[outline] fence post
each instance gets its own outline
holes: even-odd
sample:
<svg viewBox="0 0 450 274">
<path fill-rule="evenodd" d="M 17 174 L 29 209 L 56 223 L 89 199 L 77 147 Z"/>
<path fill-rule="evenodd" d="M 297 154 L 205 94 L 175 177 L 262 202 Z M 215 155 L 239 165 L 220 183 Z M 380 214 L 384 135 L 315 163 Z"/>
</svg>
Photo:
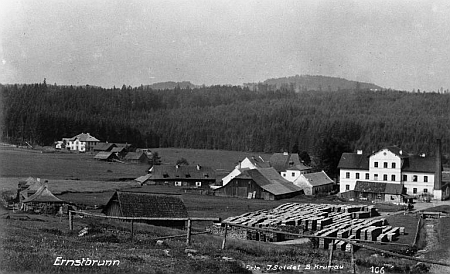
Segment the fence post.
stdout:
<svg viewBox="0 0 450 274">
<path fill-rule="evenodd" d="M 131 222 L 131 241 L 133 241 L 134 233 L 134 219 L 132 219 Z"/>
<path fill-rule="evenodd" d="M 228 224 L 225 224 L 225 227 L 224 236 L 221 249 L 224 250 L 225 248 L 227 233 Z"/>
<path fill-rule="evenodd" d="M 187 229 L 186 244 L 188 247 L 191 243 L 191 228 L 192 222 L 191 224 L 191 219 L 188 219 L 187 224 Z"/>
<path fill-rule="evenodd" d="M 354 256 L 354 246 L 355 245 L 351 244 L 351 266 L 354 274 L 356 274 L 356 264 Z"/>
<path fill-rule="evenodd" d="M 73 218 L 72 211 L 69 211 L 69 230 L 72 231 L 73 229 Z"/>
<path fill-rule="evenodd" d="M 331 247 L 329 249 L 329 254 L 330 252 L 329 256 L 328 267 L 328 272 L 331 272 L 331 268 L 332 260 L 333 252 L 335 241 L 336 240 L 332 240 L 331 243 Z"/>
</svg>

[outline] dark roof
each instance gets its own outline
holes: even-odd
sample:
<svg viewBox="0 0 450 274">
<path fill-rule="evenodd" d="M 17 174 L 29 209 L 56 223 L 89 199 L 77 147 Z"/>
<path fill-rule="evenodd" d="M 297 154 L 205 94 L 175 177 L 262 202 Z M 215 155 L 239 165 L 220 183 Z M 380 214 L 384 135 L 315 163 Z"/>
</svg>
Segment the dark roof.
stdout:
<svg viewBox="0 0 450 274">
<path fill-rule="evenodd" d="M 436 169 L 436 158 L 434 157 L 429 157 L 425 156 L 425 157 L 414 155 L 405 159 L 403 164 L 402 171 L 419 172 L 421 172 L 434 173 Z"/>
<path fill-rule="evenodd" d="M 116 155 L 112 152 L 104 152 L 102 151 L 98 153 L 94 156 L 94 159 L 105 160 L 113 158 L 116 158 Z"/>
<path fill-rule="evenodd" d="M 450 182 L 450 172 L 446 171 L 442 172 L 442 182 Z"/>
<path fill-rule="evenodd" d="M 288 167 L 287 170 L 297 170 L 301 171 L 310 170 L 314 168 L 307 166 L 302 163 L 298 164 L 297 165 Z"/>
<path fill-rule="evenodd" d="M 126 160 L 140 160 L 142 156 L 143 157 L 148 158 L 146 154 L 144 152 L 140 151 L 141 152 L 128 152 L 124 158 Z"/>
<path fill-rule="evenodd" d="M 70 138 L 62 138 L 65 139 L 70 140 L 74 140 L 78 138 L 81 142 L 97 142 L 101 141 L 99 140 L 93 136 L 88 133 L 82 133 Z"/>
<path fill-rule="evenodd" d="M 343 153 L 339 162 L 338 167 L 340 169 L 357 169 L 368 170 L 369 168 L 369 159 L 367 155 L 354 153 Z"/>
<path fill-rule="evenodd" d="M 283 178 L 274 168 L 263 168 L 259 169 L 251 169 L 243 172 L 248 174 L 252 179 L 255 183 L 268 192 L 272 193 L 274 195 L 279 195 L 291 193 L 300 192 L 302 189 L 292 183 Z"/>
<path fill-rule="evenodd" d="M 113 148 L 112 147 L 111 152 L 122 152 L 126 150 L 126 147 L 124 146 L 117 146 Z"/>
<path fill-rule="evenodd" d="M 266 168 L 270 167 L 270 163 L 269 162 L 264 160 L 261 156 L 257 157 L 251 156 L 253 157 L 245 157 L 257 168 Z"/>
<path fill-rule="evenodd" d="M 408 153 L 400 148 L 396 146 L 389 146 L 384 149 L 387 149 L 399 157 L 403 158 L 408 157 Z"/>
<path fill-rule="evenodd" d="M 375 193 L 396 194 L 403 194 L 404 189 L 403 185 L 378 182 L 358 181 L 357 181 L 355 185 L 354 191 L 362 192 Z"/>
<path fill-rule="evenodd" d="M 275 168 L 278 172 L 283 172 L 287 169 L 291 167 L 294 167 L 298 165 L 301 166 L 302 164 L 299 157 L 296 153 L 292 154 L 288 153 L 274 153 L 270 158 L 269 160 L 271 167 Z"/>
<path fill-rule="evenodd" d="M 170 165 L 155 165 L 149 170 L 152 175 L 151 180 L 184 179 L 193 179 L 191 180 L 200 179 L 204 180 L 207 179 L 215 181 L 216 177 L 214 170 L 210 167 L 204 166 L 188 166 L 180 165 L 176 166 Z"/>
<path fill-rule="evenodd" d="M 99 143 L 95 145 L 94 150 L 97 151 L 110 151 L 112 148 L 116 146 L 115 144 L 111 143 Z"/>
<path fill-rule="evenodd" d="M 332 184 L 335 182 L 323 171 L 319 172 L 316 172 L 312 173 L 302 174 L 312 186 L 318 186 L 330 184 Z"/>
<path fill-rule="evenodd" d="M 112 202 L 117 201 L 118 203 L 123 217 L 157 217 L 180 218 L 184 218 L 188 217 L 188 213 L 180 195 L 159 194 L 142 192 L 134 192 L 116 191 L 108 202 L 105 208 L 102 212 L 105 213 L 107 208 Z"/>
<path fill-rule="evenodd" d="M 64 201 L 58 198 L 51 193 L 48 189 L 47 185 L 42 185 L 35 193 L 24 200 L 23 203 L 35 202 L 48 203 L 63 203 Z"/>
</svg>

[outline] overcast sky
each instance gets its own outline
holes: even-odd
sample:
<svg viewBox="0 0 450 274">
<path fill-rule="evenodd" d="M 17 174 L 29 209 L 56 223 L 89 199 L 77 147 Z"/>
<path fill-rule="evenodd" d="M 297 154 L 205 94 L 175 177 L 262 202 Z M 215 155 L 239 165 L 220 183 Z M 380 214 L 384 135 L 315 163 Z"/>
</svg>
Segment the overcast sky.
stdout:
<svg viewBox="0 0 450 274">
<path fill-rule="evenodd" d="M 381 1 L 319 1 L 281 0 L 241 1 L 193 0 L 161 1 L 145 0 L 139 1 L 87 0 L 83 1 L 17 0 L 0 0 L 0 83 L 27 83 L 42 82 L 45 77 L 48 83 L 82 85 L 87 84 L 107 87 L 127 85 L 135 86 L 167 81 L 190 81 L 196 84 L 238 84 L 261 81 L 270 78 L 307 74 L 333 76 L 374 83 L 387 88 L 435 90 L 441 87 L 450 88 L 450 1 L 411 0 Z"/>
</svg>

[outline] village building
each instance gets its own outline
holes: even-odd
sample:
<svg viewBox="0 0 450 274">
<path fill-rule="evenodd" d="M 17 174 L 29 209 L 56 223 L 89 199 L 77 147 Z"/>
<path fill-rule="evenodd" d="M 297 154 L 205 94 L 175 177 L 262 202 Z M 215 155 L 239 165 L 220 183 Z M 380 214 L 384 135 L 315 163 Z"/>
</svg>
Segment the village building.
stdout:
<svg viewBox="0 0 450 274">
<path fill-rule="evenodd" d="M 234 178 L 242 173 L 242 171 L 252 169 L 264 168 L 268 168 L 270 167 L 270 163 L 269 162 L 264 160 L 261 156 L 257 157 L 247 157 L 243 160 L 238 162 L 240 163 L 229 173 L 229 174 L 222 178 L 221 185 L 222 186 L 226 185 L 227 184 Z M 215 186 L 212 188 L 217 188 L 221 186 Z"/>
<path fill-rule="evenodd" d="M 93 150 L 96 152 L 110 152 L 116 145 L 113 143 L 103 142 L 99 142 L 94 148 Z"/>
<path fill-rule="evenodd" d="M 148 164 L 149 160 L 150 159 L 146 156 L 148 155 L 142 151 L 139 151 L 135 152 L 129 152 L 125 155 L 124 160 L 131 163 L 137 163 L 135 164 L 143 163 Z"/>
<path fill-rule="evenodd" d="M 286 180 L 282 177 L 279 174 L 274 168 L 259 168 L 257 169 L 252 169 L 244 170 L 225 185 L 214 190 L 215 196 L 231 197 L 235 197 L 253 199 L 275 200 L 297 196 L 302 193 L 301 188 Z"/>
<path fill-rule="evenodd" d="M 289 175 L 295 172 L 295 178 L 299 176 L 300 174 L 304 174 L 309 173 L 314 171 L 313 168 L 307 166 L 300 160 L 299 155 L 295 153 L 293 154 L 286 152 L 282 153 L 275 153 L 271 156 L 269 160 L 270 166 L 274 168 L 284 177 L 288 180 L 291 179 Z M 296 179 L 292 179 L 293 182 Z"/>
<path fill-rule="evenodd" d="M 21 204 L 21 210 L 26 211 L 33 211 L 34 213 L 57 214 L 58 212 L 62 214 L 62 207 L 65 202 L 52 194 L 48 187 L 47 183 L 43 184 L 45 185 L 40 186 L 35 193 L 28 197 L 23 200 Z"/>
<path fill-rule="evenodd" d="M 118 158 L 117 153 L 111 152 L 106 152 L 100 151 L 102 152 L 98 152 L 94 157 L 94 159 L 104 161 L 111 161 L 118 160 Z"/>
<path fill-rule="evenodd" d="M 101 212 L 107 216 L 128 217 L 141 217 L 176 218 L 187 218 L 188 214 L 187 210 L 181 198 L 181 195 L 167 194 L 160 194 L 143 192 L 116 191 Z M 135 221 L 160 226 L 165 226 L 179 228 L 185 228 L 185 220 L 180 220 L 145 221 Z"/>
<path fill-rule="evenodd" d="M 373 182 L 357 181 L 354 190 L 342 193 L 342 197 L 349 199 L 367 201 L 384 202 L 401 203 L 408 202 L 409 196 L 405 194 L 405 190 L 401 184 L 397 184 L 378 182 Z"/>
<path fill-rule="evenodd" d="M 391 184 L 401 185 L 404 189 L 405 194 L 417 197 L 432 197 L 438 200 L 443 200 L 450 197 L 450 185 L 442 183 L 442 157 L 440 140 L 438 140 L 436 155 L 432 157 L 423 154 L 419 155 L 409 154 L 395 146 L 387 147 L 369 155 L 364 155 L 360 149 L 357 153 L 343 153 L 340 160 L 338 167 L 340 171 L 340 192 L 343 193 L 348 191 L 355 190 L 356 183 L 360 181 L 376 183 L 381 182 Z"/>
<path fill-rule="evenodd" d="M 84 152 L 89 151 L 93 151 L 98 142 L 100 142 L 101 141 L 87 133 L 82 133 L 70 138 L 63 138 L 63 141 L 62 139 L 63 144 L 56 144 L 56 147 L 64 147 L 69 150 L 74 151 Z"/>
<path fill-rule="evenodd" d="M 211 189 L 209 185 L 215 183 L 216 177 L 214 170 L 210 167 L 202 166 L 198 165 L 194 166 L 174 165 L 153 165 L 150 169 L 148 178 L 144 182 L 144 184 L 149 184 L 166 185 L 185 188 L 199 189 L 203 189 L 207 190 Z"/>
<path fill-rule="evenodd" d="M 320 171 L 322 172 L 318 172 L 308 173 L 302 174 L 294 180 L 293 184 L 299 187 L 304 191 L 305 195 L 309 195 L 328 194 L 333 191 L 335 183 L 324 171 Z"/>
</svg>

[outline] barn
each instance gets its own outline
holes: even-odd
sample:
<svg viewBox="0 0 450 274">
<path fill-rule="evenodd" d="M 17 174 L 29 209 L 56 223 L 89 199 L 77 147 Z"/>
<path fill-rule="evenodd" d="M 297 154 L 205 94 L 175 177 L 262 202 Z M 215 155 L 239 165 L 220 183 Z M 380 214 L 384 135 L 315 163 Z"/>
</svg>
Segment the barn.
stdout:
<svg viewBox="0 0 450 274">
<path fill-rule="evenodd" d="M 333 191 L 334 181 L 323 171 L 319 172 L 301 174 L 293 183 L 299 187 L 302 188 L 306 196 L 307 195 L 327 194 L 332 191 Z"/>
<path fill-rule="evenodd" d="M 148 159 L 147 154 L 142 151 L 138 151 L 140 152 L 129 152 L 125 155 L 124 160 L 131 163 L 146 163 L 146 165 L 149 161 L 149 157 Z"/>
<path fill-rule="evenodd" d="M 187 210 L 181 198 L 181 195 L 169 194 L 162 194 L 143 192 L 116 191 L 101 212 L 108 216 L 129 217 L 150 217 L 183 218 L 187 218 L 188 214 Z M 179 228 L 185 228 L 185 221 L 181 221 L 139 221 L 146 223 L 159 226 L 165 226 Z"/>
<path fill-rule="evenodd" d="M 341 194 L 344 198 L 351 199 L 368 201 L 383 202 L 388 202 L 399 203 L 404 202 L 408 197 L 405 190 L 403 185 L 397 184 L 378 182 L 357 181 L 355 185 L 355 189 Z"/>
<path fill-rule="evenodd" d="M 293 197 L 300 194 L 302 192 L 301 188 L 281 177 L 275 168 L 261 168 L 259 169 L 252 169 L 244 171 L 239 175 L 235 177 L 227 184 L 219 188 L 215 189 L 215 196 L 234 197 L 254 199 L 275 200 Z"/>
<path fill-rule="evenodd" d="M 114 143 L 100 142 L 92 149 L 96 152 L 101 152 L 99 151 L 107 152 L 111 151 L 116 145 Z"/>
<path fill-rule="evenodd" d="M 111 152 L 105 152 L 104 151 L 97 153 L 94 157 L 94 159 L 98 160 L 107 161 L 113 161 L 114 159 L 118 159 L 117 155 L 115 153 Z"/>
<path fill-rule="evenodd" d="M 62 211 L 62 207 L 65 202 L 52 194 L 48 188 L 47 184 L 44 184 L 32 195 L 28 197 L 22 201 L 22 211 L 32 211 L 38 213 L 55 214 Z"/>
</svg>

